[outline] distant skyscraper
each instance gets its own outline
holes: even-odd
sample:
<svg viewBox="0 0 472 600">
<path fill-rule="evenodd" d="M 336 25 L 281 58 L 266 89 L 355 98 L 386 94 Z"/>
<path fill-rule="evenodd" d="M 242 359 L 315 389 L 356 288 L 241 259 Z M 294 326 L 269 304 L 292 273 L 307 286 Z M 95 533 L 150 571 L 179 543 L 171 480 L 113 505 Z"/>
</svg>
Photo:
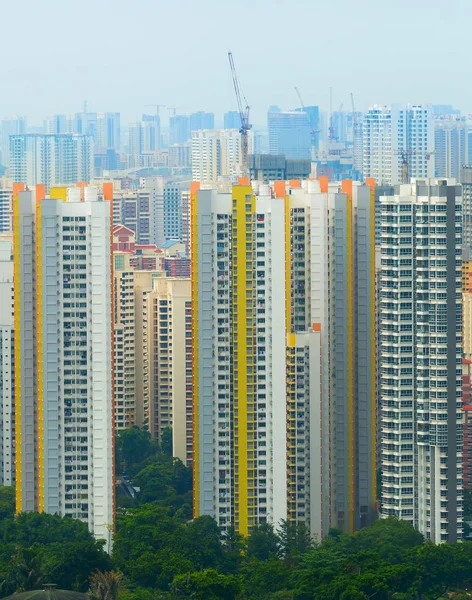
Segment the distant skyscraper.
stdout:
<svg viewBox="0 0 472 600">
<path fill-rule="evenodd" d="M 71 184 L 90 181 L 93 176 L 93 141 L 90 136 L 73 134 L 26 134 L 10 136 L 10 175 L 13 181 L 32 187 L 38 184 L 44 184 L 47 192 L 52 185 Z"/>
<path fill-rule="evenodd" d="M 15 280 L 14 295 L 15 381 L 16 505 L 18 511 L 42 511 L 82 519 L 97 538 L 105 539 L 109 548 L 114 517 L 114 486 L 112 388 L 112 322 L 111 231 L 110 203 L 100 200 L 95 189 L 84 188 L 82 202 L 80 189 L 53 188 L 54 199 L 44 198 L 44 186 L 39 186 L 35 192 L 21 192 L 14 198 L 14 256 Z"/>
<path fill-rule="evenodd" d="M 439 116 L 442 115 L 460 115 L 460 111 L 459 109 L 455 109 L 452 105 L 433 105 L 433 110 L 434 114 Z"/>
<path fill-rule="evenodd" d="M 224 114 L 224 129 L 239 129 L 241 125 L 240 115 L 238 111 L 229 111 Z"/>
<path fill-rule="evenodd" d="M 234 181 L 240 173 L 241 141 L 241 136 L 238 130 L 222 130 L 202 130 L 192 132 L 192 178 L 194 181 L 207 182 L 215 182 L 220 178 L 226 178 Z M 253 145 L 253 136 L 251 131 L 248 136 L 249 153 L 252 153 Z"/>
<path fill-rule="evenodd" d="M 190 115 L 189 125 L 190 127 L 190 132 L 195 130 L 210 129 L 214 129 L 214 114 L 201 111 Z"/>
<path fill-rule="evenodd" d="M 44 121 L 44 133 L 47 134 L 76 133 L 73 129 L 68 131 L 68 127 L 70 124 L 70 120 L 68 120 L 65 114 L 57 114 L 50 117 L 47 117 Z"/>
<path fill-rule="evenodd" d="M 311 158 L 311 147 L 310 124 L 308 116 L 306 112 L 298 111 L 291 111 L 269 110 L 268 115 L 269 148 L 271 154 L 281 154 L 286 156 L 286 158 Z"/>
<path fill-rule="evenodd" d="M 14 346 L 13 286 L 13 247 L 12 234 L 0 234 L 0 486 L 14 486 L 15 475 L 14 468 Z"/>
<path fill-rule="evenodd" d="M 191 138 L 191 134 L 189 118 L 187 115 L 177 115 L 169 118 L 169 145 L 171 146 L 175 144 L 181 144 L 187 141 Z"/>
<path fill-rule="evenodd" d="M 160 147 L 160 119 L 158 115 L 143 115 L 142 120 L 129 124 L 128 131 L 128 154 L 135 156 L 141 155 L 145 153 L 157 151 Z"/>
<path fill-rule="evenodd" d="M 187 142 L 183 144 L 177 144 L 168 148 L 168 164 L 169 168 L 187 170 L 191 169 L 191 142 Z"/>
<path fill-rule="evenodd" d="M 22 134 L 26 133 L 26 117 L 17 117 L 15 118 L 8 118 L 0 119 L 0 148 L 1 160 L 0 164 L 8 168 L 10 164 L 10 136 L 13 135 Z"/>
<path fill-rule="evenodd" d="M 363 125 L 363 176 L 369 178 L 373 178 L 379 184 L 395 185 L 402 181 L 402 166 L 404 158 L 408 161 L 408 177 L 432 177 L 434 173 L 434 126 L 432 116 L 432 107 L 428 105 L 409 105 L 372 106 L 364 116 Z"/>
<path fill-rule="evenodd" d="M 381 509 L 383 517 L 391 516 L 408 521 L 433 542 L 454 542 L 462 537 L 462 315 L 461 288 L 462 214 L 461 188 L 450 181 L 438 180 L 417 180 L 401 186 L 395 196 L 381 198 L 382 220 L 380 290 L 380 355 L 382 422 L 382 484 Z"/>
<path fill-rule="evenodd" d="M 468 128 L 466 122 L 443 120 L 437 120 L 435 123 L 435 150 L 434 154 L 435 172 L 435 177 L 442 177 L 459 179 L 461 168 L 468 162 Z"/>
<path fill-rule="evenodd" d="M 94 141 L 96 147 L 106 150 L 110 149 L 119 150 L 120 148 L 120 113 L 116 112 L 106 112 L 104 113 L 97 113 L 96 130 Z"/>
<path fill-rule="evenodd" d="M 143 152 L 151 152 L 159 150 L 160 146 L 160 138 L 161 132 L 160 119 L 159 115 L 143 115 L 142 119 L 143 137 Z"/>
<path fill-rule="evenodd" d="M 376 397 L 375 340 L 374 194 L 370 187 L 344 182 L 342 190 L 323 181 L 295 182 L 287 190 L 285 181 L 276 181 L 272 189 L 268 185 L 234 186 L 231 194 L 192 187 L 192 297 L 194 332 L 194 506 L 196 515 L 211 514 L 223 530 L 233 526 L 245 536 L 257 523 L 279 523 L 281 519 L 304 522 L 319 539 L 327 534 L 330 526 L 352 531 L 373 521 L 376 509 L 375 430 Z"/>
</svg>

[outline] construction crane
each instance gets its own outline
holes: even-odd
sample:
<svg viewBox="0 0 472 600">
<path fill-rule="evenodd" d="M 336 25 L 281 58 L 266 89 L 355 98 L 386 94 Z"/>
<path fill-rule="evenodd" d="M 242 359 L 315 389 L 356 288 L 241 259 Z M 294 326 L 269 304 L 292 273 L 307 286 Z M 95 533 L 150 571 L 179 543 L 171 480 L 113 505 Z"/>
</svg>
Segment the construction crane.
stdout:
<svg viewBox="0 0 472 600">
<path fill-rule="evenodd" d="M 429 161 L 435 152 L 434 150 L 430 152 L 418 152 L 414 149 L 407 150 L 403 149 L 394 152 L 402 158 L 401 177 L 401 184 L 409 184 L 409 156 L 422 156 Z"/>
<path fill-rule="evenodd" d="M 299 89 L 295 86 L 294 88 L 298 97 L 302 109 L 307 115 L 308 119 L 310 128 L 311 138 L 311 148 L 312 160 L 316 159 L 315 158 L 316 150 L 316 134 L 320 132 L 316 130 L 312 121 L 311 116 L 307 111 L 303 102 Z"/>
<path fill-rule="evenodd" d="M 252 127 L 249 122 L 250 107 L 244 95 L 241 94 L 240 87 L 235 68 L 232 52 L 228 52 L 228 57 L 235 91 L 241 123 L 240 129 L 241 139 L 241 173 L 243 177 L 248 177 L 249 172 L 248 165 L 248 132 Z M 243 103 L 243 98 L 244 100 L 244 106 Z"/>
<path fill-rule="evenodd" d="M 152 107 L 156 109 L 156 115 L 159 116 L 160 114 L 160 110 L 161 106 L 163 108 L 167 105 L 157 104 L 147 104 L 146 103 L 145 108 L 150 107 Z"/>
<path fill-rule="evenodd" d="M 176 111 L 185 107 L 168 107 L 168 111 L 172 111 L 173 113 L 173 117 L 177 116 L 176 115 Z"/>
</svg>

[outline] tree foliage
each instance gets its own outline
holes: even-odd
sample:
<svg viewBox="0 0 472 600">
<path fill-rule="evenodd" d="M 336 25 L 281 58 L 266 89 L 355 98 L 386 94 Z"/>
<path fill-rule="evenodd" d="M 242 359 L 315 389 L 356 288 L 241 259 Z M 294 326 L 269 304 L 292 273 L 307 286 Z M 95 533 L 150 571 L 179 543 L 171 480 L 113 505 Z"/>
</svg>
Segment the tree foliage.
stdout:
<svg viewBox="0 0 472 600">
<path fill-rule="evenodd" d="M 95 540 L 84 522 L 67 517 L 63 518 L 55 515 L 32 513 L 21 513 L 16 517 L 10 510 L 0 520 L 0 597 L 19 591 L 28 591 L 40 588 L 46 582 L 53 582 L 61 589 L 68 589 L 86 592 L 88 588 L 88 580 L 91 573 L 97 569 L 110 570 L 112 565 L 111 560 L 103 548 L 103 543 Z M 2 495 L 10 495 L 2 490 Z"/>
<path fill-rule="evenodd" d="M 110 558 L 81 521 L 51 515 L 28 513 L 14 516 L 14 495 L 11 489 L 0 487 L 0 598 L 15 591 L 38 589 L 45 581 L 56 583 L 59 588 L 88 591 L 91 600 L 218 600 L 412 600 L 465 599 L 472 584 L 472 542 L 436 545 L 428 541 L 407 522 L 384 518 L 350 536 L 333 528 L 325 540 L 314 543 L 306 524 L 283 521 L 277 524 L 261 523 L 246 538 L 232 527 L 222 535 L 215 521 L 207 515 L 192 519 L 192 473 L 180 460 L 170 457 L 163 447 L 169 440 L 162 439 L 160 448 L 145 431 L 131 429 L 118 435 L 117 443 L 123 467 L 135 486 L 141 489 L 136 499 L 127 499 L 118 512 L 113 554 Z"/>
</svg>

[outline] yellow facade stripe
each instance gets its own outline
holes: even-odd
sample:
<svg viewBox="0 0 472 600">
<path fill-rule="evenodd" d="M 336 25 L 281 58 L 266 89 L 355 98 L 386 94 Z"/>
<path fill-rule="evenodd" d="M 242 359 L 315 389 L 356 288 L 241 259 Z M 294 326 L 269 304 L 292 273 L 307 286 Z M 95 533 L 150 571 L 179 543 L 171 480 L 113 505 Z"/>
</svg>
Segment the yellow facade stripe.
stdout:
<svg viewBox="0 0 472 600">
<path fill-rule="evenodd" d="M 248 242 L 247 238 L 248 230 L 252 240 L 254 232 L 255 197 L 252 196 L 252 188 L 248 186 L 233 186 L 233 200 L 236 200 L 236 206 L 233 210 L 233 268 L 236 267 L 236 277 L 232 278 L 237 284 L 237 289 L 233 291 L 235 299 L 233 303 L 233 314 L 237 321 L 235 328 L 236 332 L 237 354 L 234 390 L 235 415 L 238 419 L 235 423 L 235 502 L 238 518 L 235 519 L 238 531 L 245 536 L 249 534 L 249 496 L 253 486 L 254 477 L 250 486 L 248 471 L 248 421 L 254 423 L 254 407 L 251 415 L 248 409 L 248 400 L 254 405 L 254 361 L 253 342 L 248 343 L 248 339 L 252 340 L 254 335 L 254 302 L 247 299 L 254 293 L 254 263 L 253 242 Z M 249 368 L 252 374 L 251 392 L 248 391 L 248 374 Z M 246 209 L 246 204 L 250 204 L 249 210 Z M 245 220 L 248 215 L 251 220 Z M 248 311 L 248 304 L 252 305 Z M 252 251 L 247 249 L 248 244 Z M 250 261 L 249 251 L 252 257 Z"/>
<path fill-rule="evenodd" d="M 290 213 L 290 199 L 287 194 L 284 199 L 285 229 L 285 273 L 286 317 L 286 333 L 290 333 L 293 330 L 291 303 L 291 289 L 292 285 L 291 278 L 291 241 L 290 236 L 291 232 Z"/>
<path fill-rule="evenodd" d="M 42 219 L 41 217 L 42 207 L 41 203 L 37 197 L 36 210 L 36 346 L 37 392 L 37 423 L 38 487 L 38 512 L 44 512 L 45 480 L 44 425 L 44 397 L 43 364 L 43 279 L 42 267 L 43 265 L 42 254 Z"/>
<path fill-rule="evenodd" d="M 64 202 L 66 202 L 67 198 L 67 188 L 65 187 L 52 187 L 50 190 L 49 195 L 51 199 L 60 199 Z"/>
<path fill-rule="evenodd" d="M 355 462 L 355 446 L 354 427 L 355 423 L 354 412 L 354 358 L 353 351 L 354 343 L 353 320 L 353 246 L 352 227 L 353 223 L 352 214 L 352 198 L 348 193 L 346 196 L 346 221 L 347 227 L 346 236 L 347 262 L 346 267 L 347 283 L 346 287 L 347 301 L 347 331 L 346 340 L 348 357 L 347 366 L 347 389 L 348 429 L 347 433 L 348 441 L 348 463 L 347 468 L 349 504 L 348 517 L 348 531 L 354 533 L 354 517 L 355 503 L 354 484 Z"/>
<path fill-rule="evenodd" d="M 191 216 L 190 214 L 191 230 L 191 286 L 192 308 L 193 338 L 193 355 L 192 359 L 193 363 L 193 504 L 194 516 L 198 517 L 200 513 L 200 469 L 199 426 L 199 373 L 198 362 L 199 358 L 198 335 L 198 313 L 199 309 L 198 298 L 198 254 L 199 250 L 198 243 L 198 191 L 191 193 L 190 202 Z"/>
<path fill-rule="evenodd" d="M 372 458 L 371 462 L 372 494 L 372 509 L 376 507 L 377 485 L 376 455 L 377 439 L 377 376 L 376 370 L 377 366 L 376 357 L 376 345 L 377 341 L 376 330 L 376 316 L 377 312 L 376 301 L 375 241 L 375 188 L 371 188 L 370 195 L 370 251 L 371 249 L 370 260 L 371 294 L 371 321 L 370 325 L 371 337 L 371 387 L 372 391 L 371 404 L 371 435 L 372 439 L 371 446 Z"/>
<path fill-rule="evenodd" d="M 13 197 L 13 232 L 14 254 L 14 356 L 15 362 L 14 366 L 15 388 L 15 432 L 16 462 L 15 468 L 16 476 L 16 509 L 17 513 L 21 512 L 23 508 L 23 504 L 22 500 L 23 496 L 23 475 L 22 464 L 23 454 L 22 431 L 22 397 L 21 374 L 22 370 L 21 325 L 21 262 L 22 258 L 21 233 L 21 224 L 19 202 L 19 195 Z"/>
</svg>

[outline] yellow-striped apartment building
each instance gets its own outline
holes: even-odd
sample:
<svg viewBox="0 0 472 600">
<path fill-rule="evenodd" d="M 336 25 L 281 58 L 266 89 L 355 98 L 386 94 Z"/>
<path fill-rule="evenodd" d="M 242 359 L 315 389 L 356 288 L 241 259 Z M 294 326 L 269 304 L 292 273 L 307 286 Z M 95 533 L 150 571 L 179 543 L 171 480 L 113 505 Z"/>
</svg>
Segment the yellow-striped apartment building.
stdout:
<svg viewBox="0 0 472 600">
<path fill-rule="evenodd" d="M 194 513 L 213 515 L 223 531 L 232 526 L 246 535 L 255 524 L 266 522 L 278 523 L 283 519 L 306 522 L 314 536 L 322 538 L 333 525 L 349 532 L 371 522 L 375 516 L 375 415 L 376 411 L 375 328 L 374 190 L 368 186 L 349 182 L 328 185 L 328 180 L 277 182 L 270 185 L 242 180 L 228 192 L 191 186 L 193 346 L 194 379 Z"/>
<path fill-rule="evenodd" d="M 113 342 L 113 301 L 110 202 L 104 201 L 95 188 L 52 188 L 46 197 L 44 186 L 37 186 L 35 191 L 18 191 L 14 198 L 14 333 L 16 487 L 16 511 L 43 511 L 83 519 L 97 538 L 105 539 L 109 548 L 114 517 L 113 394 L 112 346 Z"/>
</svg>

